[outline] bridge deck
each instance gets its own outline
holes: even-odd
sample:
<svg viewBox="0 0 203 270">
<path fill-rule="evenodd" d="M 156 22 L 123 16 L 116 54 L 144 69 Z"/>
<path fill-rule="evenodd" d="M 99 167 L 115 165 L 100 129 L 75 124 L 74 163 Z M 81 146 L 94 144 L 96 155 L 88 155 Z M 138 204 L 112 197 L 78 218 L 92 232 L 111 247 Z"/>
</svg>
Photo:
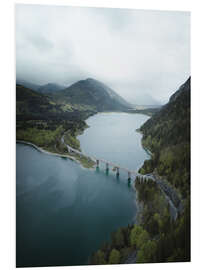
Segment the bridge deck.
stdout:
<svg viewBox="0 0 203 270">
<path fill-rule="evenodd" d="M 100 163 L 101 162 L 102 162 L 111 166 L 115 168 L 119 168 L 119 170 L 121 170 L 126 171 L 126 172 L 131 174 L 132 175 L 144 177 L 144 179 L 153 178 L 150 174 L 149 176 L 147 175 L 142 175 L 140 174 L 136 171 L 131 170 L 127 168 L 119 166 L 119 165 L 112 162 L 110 162 L 106 160 L 98 158 L 91 156 L 89 156 L 83 152 L 79 151 L 80 150 L 75 149 L 68 145 L 64 142 L 64 138 L 63 137 L 65 136 L 62 136 L 61 141 L 64 145 L 65 144 L 68 150 L 69 153 L 70 151 L 80 155 L 81 156 L 85 156 L 83 157 L 89 158 L 95 161 L 95 163 L 98 159 Z"/>
<path fill-rule="evenodd" d="M 102 162 L 111 166 L 115 168 L 119 168 L 119 169 L 130 173 L 135 175 L 139 175 L 140 174 L 136 171 L 134 171 L 124 167 L 122 167 L 119 165 L 108 161 L 103 159 L 98 158 L 91 156 L 89 156 L 83 152 L 82 152 L 71 147 L 66 144 L 68 151 L 71 151 L 75 153 L 85 157 L 88 158 L 95 160 L 93 161 L 99 160 L 99 162 Z"/>
<path fill-rule="evenodd" d="M 103 159 L 98 159 L 99 161 L 110 165 L 111 166 L 116 168 L 120 168 L 119 169 L 130 173 L 133 174 L 137 175 L 138 173 L 138 172 L 130 170 L 130 169 L 123 167 L 120 166 L 116 164 Z"/>
</svg>

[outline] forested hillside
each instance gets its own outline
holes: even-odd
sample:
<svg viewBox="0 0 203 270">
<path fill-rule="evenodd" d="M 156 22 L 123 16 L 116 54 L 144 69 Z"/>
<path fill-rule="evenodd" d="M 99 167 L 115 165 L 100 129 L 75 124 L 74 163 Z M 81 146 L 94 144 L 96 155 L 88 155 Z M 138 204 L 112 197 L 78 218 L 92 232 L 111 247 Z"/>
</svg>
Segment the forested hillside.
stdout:
<svg viewBox="0 0 203 270">
<path fill-rule="evenodd" d="M 78 143 L 75 137 L 78 131 L 82 131 L 86 128 L 86 124 L 84 120 L 90 115 L 94 114 L 94 111 L 88 110 L 84 111 L 80 111 L 76 109 L 72 109 L 71 111 L 64 111 L 62 106 L 60 104 L 56 104 L 50 97 L 37 92 L 27 88 L 21 85 L 17 85 L 16 88 L 16 139 L 31 142 L 48 150 L 54 152 L 64 153 L 67 150 L 61 144 L 61 138 L 62 134 L 66 131 L 71 144 L 74 148 Z"/>
<path fill-rule="evenodd" d="M 52 152 L 62 153 L 66 153 L 67 149 L 62 140 L 62 135 L 65 142 L 74 148 L 80 149 L 80 144 L 76 137 L 81 132 L 87 127 L 85 120 L 90 116 L 98 112 L 105 111 L 124 111 L 129 108 L 128 103 L 107 86 L 93 79 L 88 79 L 76 83 L 62 91 L 62 86 L 54 84 L 48 84 L 40 87 L 37 85 L 23 81 L 23 83 L 36 89 L 36 91 L 19 84 L 16 85 L 16 135 L 17 139 L 34 143 L 34 144 Z M 86 166 L 90 166 L 90 162 L 79 160 Z"/>
<path fill-rule="evenodd" d="M 130 109 L 130 104 L 128 103 L 121 97 L 117 94 L 110 88 L 102 83 L 96 80 L 90 78 L 88 79 L 79 81 L 75 83 L 69 87 L 61 91 L 59 91 L 52 96 L 54 100 L 58 103 L 64 104 L 69 103 L 79 108 L 84 108 L 86 109 L 91 108 L 97 112 L 108 111 L 121 111 Z"/>
<path fill-rule="evenodd" d="M 140 171 L 143 174 L 152 173 L 160 179 L 169 183 L 172 188 L 177 190 L 182 198 L 183 209 L 179 211 L 176 219 L 172 218 L 169 208 L 168 200 L 158 184 L 152 180 L 146 181 L 139 177 L 135 180 L 135 185 L 137 193 L 137 197 L 141 210 L 137 218 L 137 224 L 129 226 L 125 228 L 119 228 L 116 232 L 112 233 L 111 241 L 105 244 L 96 252 L 92 256 L 90 260 L 91 264 L 100 264 L 139 263 L 162 262 L 177 262 L 190 261 L 190 77 L 170 99 L 168 103 L 148 120 L 141 128 L 143 135 L 143 145 L 152 152 L 152 159 L 146 160 Z"/>
<path fill-rule="evenodd" d="M 157 113 L 140 128 L 143 134 L 143 145 L 153 153 L 152 159 L 145 161 L 143 168 L 141 170 L 142 173 L 148 173 L 156 169 L 159 175 L 166 176 L 167 180 L 174 186 L 179 189 L 184 198 L 189 195 L 190 187 L 190 77 L 180 88 L 175 94 L 171 96 L 170 101 Z"/>
</svg>

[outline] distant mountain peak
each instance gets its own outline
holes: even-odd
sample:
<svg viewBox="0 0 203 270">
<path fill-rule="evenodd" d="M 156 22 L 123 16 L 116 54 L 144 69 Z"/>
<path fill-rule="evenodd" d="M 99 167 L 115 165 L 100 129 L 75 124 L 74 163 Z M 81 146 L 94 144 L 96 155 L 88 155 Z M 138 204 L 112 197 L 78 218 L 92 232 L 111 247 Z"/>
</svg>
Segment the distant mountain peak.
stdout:
<svg viewBox="0 0 203 270">
<path fill-rule="evenodd" d="M 103 83 L 99 81 L 92 78 L 87 78 L 87 79 L 79 81 L 73 84 L 69 87 L 55 94 L 55 98 L 59 100 L 65 100 L 70 103 L 75 104 L 94 107 L 98 111 L 114 111 L 118 110 L 122 111 L 131 108 L 131 105 L 109 87 Z"/>
</svg>

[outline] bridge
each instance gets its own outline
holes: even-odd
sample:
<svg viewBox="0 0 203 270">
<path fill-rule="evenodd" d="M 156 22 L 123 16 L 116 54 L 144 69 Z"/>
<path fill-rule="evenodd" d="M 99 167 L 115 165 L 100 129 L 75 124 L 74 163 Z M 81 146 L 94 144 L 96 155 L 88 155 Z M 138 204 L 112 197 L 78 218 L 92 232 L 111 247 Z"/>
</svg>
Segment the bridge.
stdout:
<svg viewBox="0 0 203 270">
<path fill-rule="evenodd" d="M 116 172 L 116 176 L 119 177 L 120 171 L 121 170 L 126 172 L 128 177 L 129 182 L 130 181 L 133 175 L 134 177 L 139 176 L 147 180 L 149 178 L 154 178 L 150 175 L 142 175 L 140 174 L 136 171 L 131 170 L 127 168 L 119 166 L 118 164 L 113 163 L 106 160 L 97 158 L 92 156 L 91 157 L 86 154 L 83 152 L 73 148 L 65 143 L 64 140 L 64 136 L 62 136 L 61 141 L 66 146 L 69 153 L 73 153 L 77 154 L 81 157 L 84 156 L 82 157 L 88 158 L 92 160 L 96 163 L 96 168 L 99 168 L 100 163 L 104 163 L 106 166 L 106 172 L 110 171 L 109 170 L 109 167 L 112 166 L 114 171 Z"/>
</svg>

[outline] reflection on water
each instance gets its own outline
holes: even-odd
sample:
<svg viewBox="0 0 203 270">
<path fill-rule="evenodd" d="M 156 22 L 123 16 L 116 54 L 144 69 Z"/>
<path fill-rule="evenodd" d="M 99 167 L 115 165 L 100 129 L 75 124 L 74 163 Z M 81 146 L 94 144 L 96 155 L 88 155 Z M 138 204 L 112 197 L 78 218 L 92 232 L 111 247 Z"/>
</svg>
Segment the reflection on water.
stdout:
<svg viewBox="0 0 203 270">
<path fill-rule="evenodd" d="M 93 170 L 84 169 L 77 164 L 67 159 L 43 154 L 28 145 L 17 144 L 16 177 L 16 238 L 17 266 L 40 266 L 75 265 L 86 264 L 91 253 L 100 247 L 100 245 L 109 239 L 111 232 L 122 226 L 132 223 L 136 215 L 135 194 L 131 182 L 127 180 L 127 175 L 120 173 L 118 178 L 111 167 L 107 173 L 105 165 Z M 144 154 L 139 157 L 139 164 L 143 162 Z"/>
</svg>

